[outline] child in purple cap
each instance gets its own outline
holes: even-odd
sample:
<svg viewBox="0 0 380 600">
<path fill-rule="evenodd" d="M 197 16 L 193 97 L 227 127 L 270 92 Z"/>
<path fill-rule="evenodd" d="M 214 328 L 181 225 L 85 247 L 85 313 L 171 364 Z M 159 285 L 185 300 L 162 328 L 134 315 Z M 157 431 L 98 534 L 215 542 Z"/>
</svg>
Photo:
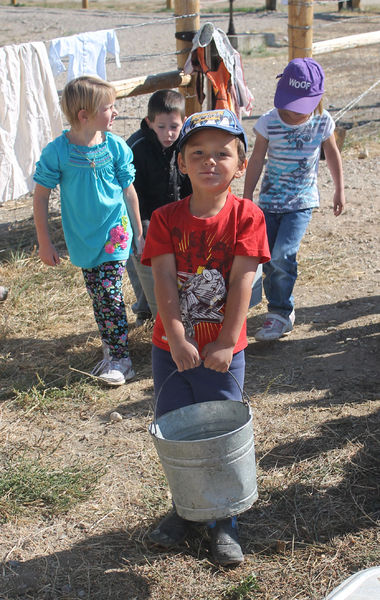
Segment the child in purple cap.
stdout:
<svg viewBox="0 0 380 600">
<path fill-rule="evenodd" d="M 158 311 L 153 331 L 152 364 L 155 391 L 159 396 L 157 416 L 179 408 L 211 400 L 240 400 L 240 392 L 235 380 L 243 387 L 245 366 L 244 349 L 247 345 L 246 320 L 252 284 L 258 264 L 270 260 L 264 218 L 261 210 L 250 201 L 238 198 L 228 191 L 232 181 L 242 176 L 245 170 L 247 142 L 245 133 L 235 115 L 230 110 L 214 110 L 193 114 L 184 122 L 178 142 L 179 152 L 178 162 L 181 172 L 188 175 L 192 185 L 192 194 L 184 199 L 158 208 L 153 212 L 147 234 L 142 263 L 152 267 Z M 244 560 L 238 538 L 236 516 L 209 523 L 212 555 L 215 561 L 222 565 L 236 565 Z M 168 548 L 177 545 L 192 531 L 188 522 L 179 516 L 175 509 L 148 535 L 152 543 Z"/>
<path fill-rule="evenodd" d="M 263 266 L 264 274 L 264 289 L 268 304 L 268 313 L 264 324 L 256 333 L 255 338 L 259 341 L 277 340 L 292 331 L 295 318 L 293 290 L 297 276 L 297 263 L 296 256 L 302 239 L 312 215 L 312 209 L 319 206 L 319 194 L 317 184 L 318 165 L 322 146 L 334 184 L 333 209 L 335 216 L 340 216 L 345 204 L 342 163 L 334 134 L 335 123 L 329 113 L 321 107 L 324 90 L 324 73 L 322 67 L 311 58 L 298 58 L 291 61 L 280 76 L 274 99 L 274 108 L 260 117 L 255 126 L 256 141 L 247 167 L 243 197 L 251 199 L 262 171 L 266 154 L 268 155 L 259 197 L 259 205 L 265 215 L 271 260 Z"/>
</svg>

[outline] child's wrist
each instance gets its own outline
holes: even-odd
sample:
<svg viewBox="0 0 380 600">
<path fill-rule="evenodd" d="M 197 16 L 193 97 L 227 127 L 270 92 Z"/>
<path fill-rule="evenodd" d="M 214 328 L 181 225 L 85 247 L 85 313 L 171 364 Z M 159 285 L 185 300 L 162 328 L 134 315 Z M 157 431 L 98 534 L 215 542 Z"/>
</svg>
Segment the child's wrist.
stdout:
<svg viewBox="0 0 380 600">
<path fill-rule="evenodd" d="M 218 337 L 215 341 L 217 345 L 221 348 L 228 350 L 235 347 L 237 340 L 236 341 L 229 335 L 225 335 L 221 332 Z"/>
</svg>

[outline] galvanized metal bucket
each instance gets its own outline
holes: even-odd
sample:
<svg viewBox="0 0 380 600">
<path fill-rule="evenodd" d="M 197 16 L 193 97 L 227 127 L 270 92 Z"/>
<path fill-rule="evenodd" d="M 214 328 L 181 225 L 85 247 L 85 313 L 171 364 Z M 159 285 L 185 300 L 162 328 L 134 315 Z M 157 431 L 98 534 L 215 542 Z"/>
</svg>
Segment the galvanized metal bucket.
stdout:
<svg viewBox="0 0 380 600">
<path fill-rule="evenodd" d="M 251 408 L 244 398 L 244 393 L 235 377 L 229 372 L 236 382 L 241 393 L 241 401 L 230 400 L 202 402 L 171 411 L 157 418 L 156 413 L 162 386 L 157 396 L 155 418 L 149 429 L 166 476 L 177 512 L 184 519 L 200 522 L 224 518 L 238 514 L 250 508 L 257 498 L 256 468 Z M 165 380 L 164 385 L 176 370 Z"/>
</svg>

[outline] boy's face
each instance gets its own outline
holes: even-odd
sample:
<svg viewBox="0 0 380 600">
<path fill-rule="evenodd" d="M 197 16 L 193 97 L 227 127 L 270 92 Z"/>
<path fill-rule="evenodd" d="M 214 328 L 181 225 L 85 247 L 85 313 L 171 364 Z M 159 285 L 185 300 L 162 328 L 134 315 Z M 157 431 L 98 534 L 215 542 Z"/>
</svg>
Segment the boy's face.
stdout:
<svg viewBox="0 0 380 600">
<path fill-rule="evenodd" d="M 146 116 L 146 121 L 148 125 L 156 134 L 161 145 L 165 148 L 170 147 L 177 139 L 182 128 L 183 120 L 180 113 L 176 111 L 169 113 L 159 113 L 152 122 Z"/>
<path fill-rule="evenodd" d="M 238 155 L 238 141 L 236 136 L 222 130 L 214 129 L 206 129 L 195 132 L 190 136 L 178 157 L 178 162 L 180 170 L 189 176 L 193 189 L 207 190 L 217 193 L 227 189 L 233 179 L 241 177 L 245 171 L 246 161 L 241 162 Z"/>
</svg>

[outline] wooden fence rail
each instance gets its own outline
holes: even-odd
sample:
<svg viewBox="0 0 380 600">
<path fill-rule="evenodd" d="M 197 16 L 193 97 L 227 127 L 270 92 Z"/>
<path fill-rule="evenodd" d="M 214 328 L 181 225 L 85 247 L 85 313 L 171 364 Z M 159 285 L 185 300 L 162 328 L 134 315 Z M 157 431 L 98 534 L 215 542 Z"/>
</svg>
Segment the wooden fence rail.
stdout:
<svg viewBox="0 0 380 600">
<path fill-rule="evenodd" d="M 368 45 L 380 43 L 380 31 L 375 31 L 373 32 L 369 32 L 322 41 L 313 43 L 312 46 L 312 51 L 313 55 L 326 53 Z"/>
<path fill-rule="evenodd" d="M 188 86 L 191 82 L 191 75 L 187 75 L 179 71 L 172 71 L 158 74 L 143 76 L 129 79 L 114 81 L 110 83 L 115 87 L 117 98 L 131 97 L 146 94 L 152 93 L 160 89 L 173 88 Z"/>
</svg>

